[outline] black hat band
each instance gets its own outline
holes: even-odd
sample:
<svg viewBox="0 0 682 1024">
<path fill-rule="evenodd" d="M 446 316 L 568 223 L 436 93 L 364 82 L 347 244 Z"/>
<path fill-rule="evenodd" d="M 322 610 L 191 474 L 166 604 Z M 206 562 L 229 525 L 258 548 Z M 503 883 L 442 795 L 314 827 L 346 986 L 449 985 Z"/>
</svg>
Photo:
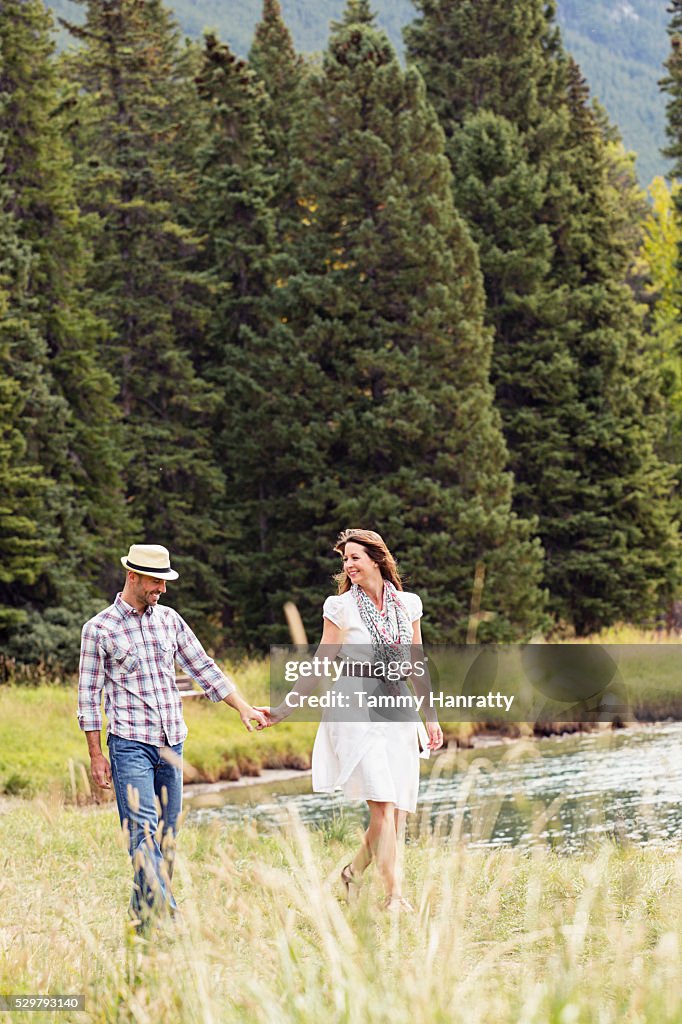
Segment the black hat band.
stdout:
<svg viewBox="0 0 682 1024">
<path fill-rule="evenodd" d="M 160 575 L 165 573 L 169 573 L 173 571 L 171 567 L 165 568 L 148 567 L 137 565 L 126 559 L 126 566 L 133 570 L 156 575 Z"/>
</svg>

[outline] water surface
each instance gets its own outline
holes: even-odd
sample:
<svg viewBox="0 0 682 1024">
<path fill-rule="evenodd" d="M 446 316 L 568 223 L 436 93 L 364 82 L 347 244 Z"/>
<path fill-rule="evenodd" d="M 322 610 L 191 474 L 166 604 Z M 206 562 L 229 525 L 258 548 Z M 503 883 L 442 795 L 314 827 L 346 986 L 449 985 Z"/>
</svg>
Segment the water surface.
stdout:
<svg viewBox="0 0 682 1024">
<path fill-rule="evenodd" d="M 682 722 L 569 737 L 558 737 L 537 741 L 519 741 L 434 757 L 422 776 L 417 814 L 409 816 L 412 835 L 423 829 L 436 829 L 446 842 L 453 835 L 475 846 L 502 847 L 548 844 L 564 852 L 582 849 L 606 837 L 640 845 L 672 846 L 682 841 Z M 269 786 L 256 785 L 220 793 L 220 806 L 195 806 L 188 800 L 190 820 L 200 823 L 216 819 L 234 822 L 252 821 L 269 830 L 284 826 L 292 809 L 309 825 L 333 829 L 351 822 L 363 827 L 367 819 L 366 805 L 311 792 L 310 775 Z"/>
</svg>

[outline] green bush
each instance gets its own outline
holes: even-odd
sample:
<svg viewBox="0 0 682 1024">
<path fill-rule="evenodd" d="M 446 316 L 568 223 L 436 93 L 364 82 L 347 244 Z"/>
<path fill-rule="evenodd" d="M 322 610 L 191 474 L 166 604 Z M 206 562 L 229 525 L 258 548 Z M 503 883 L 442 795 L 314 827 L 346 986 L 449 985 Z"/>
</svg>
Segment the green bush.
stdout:
<svg viewBox="0 0 682 1024">
<path fill-rule="evenodd" d="M 4 645 L 2 662 L 0 666 L 0 679 L 10 676 L 7 666 L 11 666 L 13 682 L 22 683 L 38 682 L 77 671 L 80 651 L 80 636 L 83 623 L 102 607 L 102 600 L 95 600 L 74 609 L 61 606 L 53 607 L 40 612 L 33 610 L 28 612 L 25 622 L 14 631 Z M 32 666 L 32 671 L 21 670 L 26 666 Z"/>
</svg>

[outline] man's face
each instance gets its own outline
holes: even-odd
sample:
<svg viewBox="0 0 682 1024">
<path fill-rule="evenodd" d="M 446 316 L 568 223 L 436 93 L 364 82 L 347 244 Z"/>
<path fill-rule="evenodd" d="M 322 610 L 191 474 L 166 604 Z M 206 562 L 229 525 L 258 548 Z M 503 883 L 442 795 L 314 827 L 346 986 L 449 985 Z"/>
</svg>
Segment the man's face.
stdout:
<svg viewBox="0 0 682 1024">
<path fill-rule="evenodd" d="M 153 606 L 157 604 L 161 595 L 166 591 L 166 580 L 133 573 L 131 583 L 134 596 L 141 606 Z"/>
</svg>

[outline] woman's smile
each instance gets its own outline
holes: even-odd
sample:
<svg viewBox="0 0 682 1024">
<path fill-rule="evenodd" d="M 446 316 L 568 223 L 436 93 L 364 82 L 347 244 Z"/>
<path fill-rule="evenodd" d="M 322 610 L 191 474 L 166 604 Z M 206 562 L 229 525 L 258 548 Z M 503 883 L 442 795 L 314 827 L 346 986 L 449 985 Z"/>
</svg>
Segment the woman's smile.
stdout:
<svg viewBox="0 0 682 1024">
<path fill-rule="evenodd" d="M 364 547 L 357 543 L 349 542 L 345 546 L 343 558 L 344 568 L 346 574 L 352 583 L 371 579 L 370 571 L 378 569 L 375 564 Z"/>
</svg>

